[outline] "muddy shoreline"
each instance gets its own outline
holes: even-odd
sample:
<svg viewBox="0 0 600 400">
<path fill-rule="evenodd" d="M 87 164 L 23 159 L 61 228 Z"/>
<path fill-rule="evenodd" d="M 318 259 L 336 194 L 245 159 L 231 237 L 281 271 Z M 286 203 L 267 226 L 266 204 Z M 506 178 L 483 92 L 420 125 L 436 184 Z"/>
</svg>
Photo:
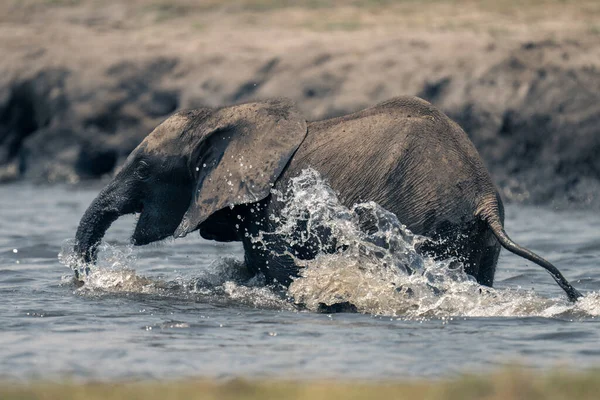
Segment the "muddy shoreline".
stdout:
<svg viewBox="0 0 600 400">
<path fill-rule="evenodd" d="M 398 95 L 413 94 L 431 101 L 460 123 L 475 143 L 506 200 L 561 208 L 582 207 L 600 208 L 600 30 L 560 25 L 525 31 L 518 19 L 503 32 L 467 27 L 454 29 L 372 23 L 389 18 L 385 11 L 357 7 L 355 26 L 351 7 L 342 11 L 289 9 L 227 11 L 220 8 L 184 9 L 159 8 L 140 17 L 140 10 L 110 2 L 101 7 L 94 1 L 62 2 L 26 1 L 23 6 L 5 5 L 0 23 L 0 52 L 5 55 L 0 64 L 0 181 L 28 180 L 50 182 L 93 179 L 112 174 L 129 153 L 153 127 L 176 110 L 204 106 L 217 106 L 282 95 L 294 99 L 309 120 L 321 119 L 349 113 Z M 336 25 L 294 26 L 292 21 L 315 21 L 319 13 L 351 16 Z M 480 10 L 481 26 L 490 27 L 488 11 Z M 281 21 L 290 21 L 291 27 L 282 26 Z M 599 10 L 589 9 L 591 17 Z"/>
</svg>

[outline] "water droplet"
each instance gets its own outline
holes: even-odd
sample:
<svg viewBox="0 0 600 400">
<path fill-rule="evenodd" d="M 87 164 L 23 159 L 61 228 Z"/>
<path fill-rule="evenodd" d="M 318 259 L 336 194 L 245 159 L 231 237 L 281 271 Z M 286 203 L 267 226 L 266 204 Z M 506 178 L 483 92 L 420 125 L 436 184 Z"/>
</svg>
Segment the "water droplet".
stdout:
<svg viewBox="0 0 600 400">
<path fill-rule="evenodd" d="M 14 252 L 12 253 L 16 253 L 14 254 L 18 253 L 18 248 L 17 250 L 16 248 L 12 250 Z"/>
</svg>

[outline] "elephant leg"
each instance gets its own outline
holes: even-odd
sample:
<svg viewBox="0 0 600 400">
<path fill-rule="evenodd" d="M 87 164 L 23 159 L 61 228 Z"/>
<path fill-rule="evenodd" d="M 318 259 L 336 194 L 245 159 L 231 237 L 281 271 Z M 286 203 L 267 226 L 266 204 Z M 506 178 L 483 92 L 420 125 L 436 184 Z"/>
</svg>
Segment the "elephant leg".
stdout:
<svg viewBox="0 0 600 400">
<path fill-rule="evenodd" d="M 465 261 L 465 272 L 474 277 L 479 284 L 491 287 L 493 286 L 494 279 L 497 261 L 499 256 L 500 249 L 500 245 L 498 241 L 491 230 L 486 227 L 484 223 L 477 223 L 464 245 L 465 252 L 467 255 Z"/>
<path fill-rule="evenodd" d="M 500 244 L 491 232 L 486 232 L 487 239 L 479 258 L 478 263 L 479 266 L 477 276 L 476 275 L 477 282 L 483 285 L 491 287 L 493 286 L 496 267 L 501 247 Z"/>
<path fill-rule="evenodd" d="M 298 276 L 298 268 L 294 261 L 294 259 L 290 254 L 290 250 L 282 241 L 275 238 L 269 238 L 263 242 L 256 243 L 250 239 L 244 239 L 243 242 L 245 254 L 245 262 L 249 270 L 256 274 L 261 272 L 269 283 L 277 283 L 286 286 L 290 285 L 294 277 Z"/>
<path fill-rule="evenodd" d="M 425 242 L 416 249 L 421 254 L 430 256 L 437 260 L 441 260 L 454 258 L 458 261 L 463 263 L 465 272 L 474 278 L 480 284 L 492 287 L 493 284 L 496 266 L 500 250 L 500 244 L 490 230 L 483 221 L 476 221 L 467 228 L 461 231 L 448 230 L 453 233 L 447 233 L 443 236 L 439 235 L 432 240 Z"/>
</svg>

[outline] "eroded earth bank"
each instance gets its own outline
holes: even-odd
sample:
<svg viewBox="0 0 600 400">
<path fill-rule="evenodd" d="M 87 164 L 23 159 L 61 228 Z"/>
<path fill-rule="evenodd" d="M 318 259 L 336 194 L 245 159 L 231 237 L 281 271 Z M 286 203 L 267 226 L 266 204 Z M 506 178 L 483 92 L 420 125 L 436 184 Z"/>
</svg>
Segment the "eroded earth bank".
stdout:
<svg viewBox="0 0 600 400">
<path fill-rule="evenodd" d="M 509 0 L 490 2 L 435 0 L 424 4 L 414 1 L 312 1 L 286 2 L 243 0 L 222 3 L 210 0 L 165 2 L 144 0 L 126 2 L 25 0 L 2 2 L 0 13 L 0 180 L 75 181 L 112 174 L 132 149 L 160 122 L 175 110 L 204 106 L 217 106 L 273 96 L 286 96 L 295 100 L 308 119 L 320 119 L 348 113 L 398 95 L 415 94 L 432 102 L 458 121 L 473 140 L 492 173 L 506 200 L 563 207 L 600 207 L 600 24 L 600 2 L 537 0 L 524 7 Z"/>
</svg>

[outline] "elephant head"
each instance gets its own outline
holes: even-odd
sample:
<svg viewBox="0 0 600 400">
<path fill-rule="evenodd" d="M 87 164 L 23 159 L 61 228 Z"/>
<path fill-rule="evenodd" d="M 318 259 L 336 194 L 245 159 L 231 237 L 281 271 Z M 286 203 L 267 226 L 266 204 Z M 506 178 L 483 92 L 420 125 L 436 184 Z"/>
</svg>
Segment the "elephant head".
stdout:
<svg viewBox="0 0 600 400">
<path fill-rule="evenodd" d="M 112 223 L 122 214 L 140 213 L 132 238 L 133 245 L 143 245 L 171 236 L 180 237 L 199 228 L 202 223 L 214 213 L 227 207 L 256 202 L 267 197 L 274 183 L 306 135 L 307 127 L 305 120 L 290 100 L 274 99 L 269 101 L 250 103 L 217 109 L 204 108 L 176 113 L 161 124 L 131 153 L 121 170 L 93 201 L 84 214 L 77 229 L 75 251 L 84 263 L 95 262 L 97 246 Z"/>
</svg>

